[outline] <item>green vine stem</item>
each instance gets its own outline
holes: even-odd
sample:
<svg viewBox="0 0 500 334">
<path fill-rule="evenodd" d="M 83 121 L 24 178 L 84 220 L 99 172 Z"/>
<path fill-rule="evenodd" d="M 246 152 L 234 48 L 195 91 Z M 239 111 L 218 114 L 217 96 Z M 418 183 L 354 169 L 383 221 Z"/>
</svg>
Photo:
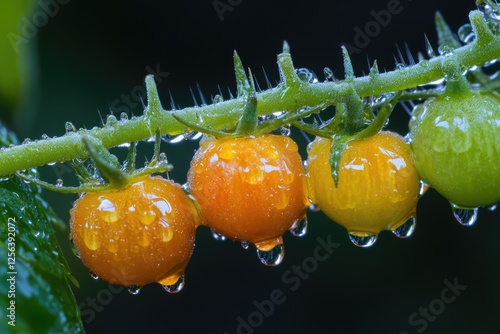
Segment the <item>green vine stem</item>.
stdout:
<svg viewBox="0 0 500 334">
<path fill-rule="evenodd" d="M 444 63 L 451 60 L 463 68 L 482 65 L 486 62 L 500 58 L 500 37 L 494 35 L 489 28 L 482 12 L 476 10 L 470 12 L 469 18 L 476 36 L 474 42 L 432 58 L 422 60 L 416 64 L 384 73 L 372 73 L 367 76 L 351 78 L 347 81 L 312 83 L 301 81 L 296 75 L 291 56 L 286 50 L 277 57 L 282 82 L 274 88 L 257 93 L 258 114 L 263 115 L 279 111 L 290 113 L 297 113 L 297 118 L 307 116 L 301 111 L 310 109 L 313 113 L 317 106 L 333 106 L 342 101 L 353 89 L 361 97 L 375 96 L 392 92 L 397 92 L 416 87 L 442 78 L 446 75 Z M 203 125 L 216 129 L 225 129 L 235 126 L 244 107 L 246 97 L 240 96 L 230 100 L 199 107 L 191 107 L 180 110 L 167 111 L 162 108 L 153 77 L 148 75 L 145 80 L 148 94 L 148 104 L 142 116 L 120 121 L 110 116 L 106 125 L 101 128 L 81 129 L 75 132 L 70 132 L 60 137 L 37 140 L 0 150 L 0 176 L 7 176 L 19 171 L 55 162 L 62 162 L 77 158 L 88 158 L 88 153 L 82 140 L 83 136 L 93 137 L 100 141 L 104 147 L 109 148 L 154 137 L 157 130 L 163 135 L 177 135 L 188 131 L 187 127 L 173 117 L 172 113 L 192 123 L 198 123 L 203 119 Z"/>
</svg>

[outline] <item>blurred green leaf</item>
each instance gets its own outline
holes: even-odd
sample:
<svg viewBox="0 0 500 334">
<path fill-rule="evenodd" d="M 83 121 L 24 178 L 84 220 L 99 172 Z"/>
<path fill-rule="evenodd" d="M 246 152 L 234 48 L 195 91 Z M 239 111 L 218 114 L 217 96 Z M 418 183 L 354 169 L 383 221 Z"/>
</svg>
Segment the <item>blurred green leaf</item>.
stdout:
<svg viewBox="0 0 500 334">
<path fill-rule="evenodd" d="M 0 26 L 0 107 L 5 110 L 6 117 L 10 121 L 14 113 L 27 113 L 26 107 L 28 96 L 32 91 L 36 85 L 36 80 L 34 80 L 36 70 L 34 58 L 36 54 L 35 44 L 32 42 L 34 31 L 30 31 L 26 22 L 31 19 L 31 13 L 35 6 L 35 1 L 31 0 L 3 0 L 0 4 L 0 11 L 1 15 Z"/>
<path fill-rule="evenodd" d="M 0 277 L 2 281 L 0 288 L 0 333 L 84 333 L 78 308 L 70 286 L 70 281 L 77 285 L 57 241 L 53 227 L 54 223 L 62 224 L 49 206 L 41 197 L 40 188 L 33 184 L 29 184 L 17 177 L 0 180 L 0 258 L 3 262 L 0 266 Z M 15 138 L 0 125 L 0 146 L 5 146 L 15 142 Z M 8 309 L 14 300 L 15 314 Z M 15 253 L 15 262 L 9 259 L 14 259 L 11 253 Z M 11 285 L 15 281 L 15 290 Z"/>
</svg>

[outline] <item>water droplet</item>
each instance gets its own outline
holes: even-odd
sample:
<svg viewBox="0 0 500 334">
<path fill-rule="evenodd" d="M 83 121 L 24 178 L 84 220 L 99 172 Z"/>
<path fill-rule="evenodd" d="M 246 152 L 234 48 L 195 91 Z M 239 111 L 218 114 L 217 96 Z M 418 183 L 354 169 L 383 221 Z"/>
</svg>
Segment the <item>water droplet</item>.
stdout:
<svg viewBox="0 0 500 334">
<path fill-rule="evenodd" d="M 316 83 L 319 81 L 318 80 L 315 74 L 310 70 L 306 68 L 299 68 L 295 70 L 297 75 L 299 78 L 301 80 L 305 82 L 312 83 Z"/>
<path fill-rule="evenodd" d="M 474 31 L 473 30 L 471 24 L 465 24 L 461 26 L 458 31 L 458 36 L 461 41 L 466 44 L 468 44 L 474 41 L 475 37 Z"/>
<path fill-rule="evenodd" d="M 109 127 L 113 126 L 118 123 L 118 122 L 117 118 L 113 115 L 108 115 L 107 118 L 106 122 L 106 126 L 110 126 Z"/>
<path fill-rule="evenodd" d="M 317 212 L 321 211 L 320 207 L 316 204 L 314 204 L 314 203 L 310 205 L 308 209 L 313 212 Z"/>
<path fill-rule="evenodd" d="M 65 123 L 66 134 L 70 134 L 71 133 L 76 132 L 76 128 L 75 127 L 72 123 L 68 121 L 68 122 Z"/>
<path fill-rule="evenodd" d="M 140 291 L 140 289 L 141 287 L 137 285 L 130 285 L 128 288 L 128 292 L 133 295 L 137 295 Z"/>
<path fill-rule="evenodd" d="M 99 278 L 96 274 L 91 271 L 89 272 L 91 277 L 91 278 L 95 280 L 99 279 Z"/>
<path fill-rule="evenodd" d="M 46 134 L 42 134 L 41 139 L 44 140 L 50 139 L 50 137 Z"/>
<path fill-rule="evenodd" d="M 185 140 L 196 140 L 202 137 L 202 133 L 195 131 L 188 131 L 183 133 L 183 136 Z"/>
<path fill-rule="evenodd" d="M 126 112 L 122 112 L 120 115 L 120 119 L 121 121 L 125 121 L 128 120 L 128 116 Z"/>
<path fill-rule="evenodd" d="M 185 140 L 184 135 L 173 135 L 175 136 L 169 135 L 168 134 L 161 137 L 164 142 L 171 143 L 179 143 Z"/>
<path fill-rule="evenodd" d="M 411 217 L 405 222 L 396 229 L 391 231 L 393 234 L 399 238 L 406 238 L 410 237 L 413 233 L 416 227 L 416 217 L 412 216 L 414 217 Z"/>
<path fill-rule="evenodd" d="M 246 250 L 248 249 L 250 244 L 249 243 L 248 241 L 242 241 L 241 244 L 242 248 Z"/>
<path fill-rule="evenodd" d="M 446 45 L 438 47 L 438 51 L 441 55 L 446 56 L 452 56 L 453 54 L 453 48 L 450 47 Z"/>
<path fill-rule="evenodd" d="M 497 204 L 493 205 L 492 205 L 488 207 L 488 210 L 492 212 L 496 210 L 497 206 Z"/>
<path fill-rule="evenodd" d="M 329 67 L 325 67 L 323 71 L 325 77 L 325 81 L 334 81 L 334 73 Z"/>
<path fill-rule="evenodd" d="M 360 236 L 359 234 L 349 233 L 349 238 L 351 242 L 355 245 L 359 247 L 363 247 L 363 248 L 372 246 L 376 241 L 378 237 L 378 235 L 368 235 Z"/>
<path fill-rule="evenodd" d="M 57 179 L 56 182 L 56 187 L 58 188 L 62 188 L 63 186 L 63 180 L 61 179 Z"/>
<path fill-rule="evenodd" d="M 290 230 L 291 234 L 297 237 L 301 237 L 307 234 L 308 221 L 306 217 L 302 218 L 304 219 L 297 220 Z"/>
<path fill-rule="evenodd" d="M 289 124 L 287 124 L 279 128 L 280 131 L 280 134 L 283 136 L 290 136 L 291 134 L 291 125 Z"/>
<path fill-rule="evenodd" d="M 226 239 L 226 237 L 221 234 L 217 233 L 215 230 L 211 229 L 212 235 L 215 240 L 220 241 L 225 241 Z"/>
<path fill-rule="evenodd" d="M 257 251 L 257 255 L 259 259 L 264 265 L 271 266 L 275 266 L 280 264 L 284 258 L 285 252 L 282 236 L 274 239 L 257 243 L 255 244 Z"/>
<path fill-rule="evenodd" d="M 453 214 L 455 218 L 461 225 L 466 226 L 472 226 L 477 220 L 478 212 L 478 208 L 463 208 L 459 206 L 452 203 L 450 203 L 452 208 Z"/>
<path fill-rule="evenodd" d="M 217 94 L 217 95 L 214 96 L 213 101 L 214 104 L 223 102 L 224 100 L 222 96 L 222 95 Z"/>
<path fill-rule="evenodd" d="M 164 290 L 170 293 L 177 293 L 181 291 L 185 284 L 185 277 L 184 275 L 180 275 L 176 281 L 175 282 L 175 283 L 168 285 L 163 285 L 162 283 Z"/>
<path fill-rule="evenodd" d="M 25 138 L 22 143 L 23 145 L 27 144 L 31 142 L 31 139 L 29 138 Z"/>
</svg>

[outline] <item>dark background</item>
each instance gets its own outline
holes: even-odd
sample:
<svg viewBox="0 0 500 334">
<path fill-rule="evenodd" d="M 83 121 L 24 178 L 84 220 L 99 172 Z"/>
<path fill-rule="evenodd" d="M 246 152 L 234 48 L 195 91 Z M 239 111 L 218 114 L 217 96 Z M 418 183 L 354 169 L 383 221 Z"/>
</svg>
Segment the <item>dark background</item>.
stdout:
<svg viewBox="0 0 500 334">
<path fill-rule="evenodd" d="M 447 201 L 431 189 L 419 201 L 417 229 L 411 239 L 401 240 L 383 231 L 374 247 L 363 249 L 351 245 L 345 230 L 330 221 L 321 213 L 309 213 L 309 233 L 300 239 L 285 234 L 286 257 L 278 267 L 266 267 L 259 262 L 253 247 L 245 251 L 235 241 L 216 242 L 205 227 L 198 230 L 195 251 L 186 271 L 186 286 L 180 293 L 173 295 L 164 292 L 159 285 L 146 286 L 135 296 L 90 277 L 88 271 L 70 251 L 67 231 L 60 234 L 61 245 L 82 288 L 73 290 L 85 313 L 83 318 L 87 333 L 119 332 L 124 333 L 238 333 L 238 316 L 246 320 L 257 309 L 253 302 L 267 300 L 274 289 L 282 290 L 286 300 L 266 316 L 256 329 L 240 329 L 239 333 L 374 333 L 495 333 L 499 294 L 499 213 L 480 209 L 478 223 L 472 227 L 461 227 L 454 219 Z M 43 27 L 34 41 L 38 46 L 40 99 L 37 115 L 16 129 L 20 138 L 63 135 L 65 121 L 72 121 L 76 127 L 93 127 L 101 123 L 98 109 L 103 117 L 109 112 L 109 105 L 142 84 L 149 66 L 170 73 L 158 87 L 165 107 L 169 107 L 169 93 L 180 107 L 193 106 L 190 90 L 200 86 L 206 97 L 217 94 L 219 85 L 227 97 L 227 89 L 235 90 L 232 62 L 233 50 L 237 50 L 245 67 L 250 67 L 263 87 L 265 82 L 262 67 L 274 84 L 278 78 L 276 59 L 284 40 L 289 42 L 295 66 L 310 68 L 323 81 L 323 68 L 329 66 L 339 78 L 343 74 L 340 43 L 353 44 L 356 26 L 362 28 L 373 19 L 371 12 L 387 8 L 388 1 L 233 1 L 233 10 L 225 12 L 221 21 L 211 1 L 89 1 L 73 0 L 60 6 L 58 14 Z M 407 43 L 414 56 L 424 49 L 424 33 L 435 46 L 436 38 L 433 21 L 435 11 L 439 9 L 455 31 L 467 20 L 468 12 L 476 7 L 473 0 L 462 1 L 401 0 L 402 12 L 391 17 L 391 21 L 361 52 L 352 56 L 357 76 L 368 70 L 366 58 L 378 59 L 380 68 L 394 69 L 394 54 Z M 335 252 L 293 290 L 281 275 L 311 256 L 318 245 L 318 235 L 340 245 Z M 197 142 L 187 142 L 162 146 L 176 168 L 169 175 L 180 183 L 185 182 L 186 172 Z M 77 197 L 46 192 L 47 198 L 64 221 L 68 222 L 71 203 Z M 444 280 L 468 286 L 455 300 L 440 310 L 438 301 L 445 286 Z M 423 327 L 423 320 L 413 327 L 409 320 L 410 315 L 431 304 L 441 312 Z M 389 127 L 405 134 L 408 117 L 401 108 L 394 112 Z M 65 171 L 55 168 L 42 170 L 46 179 L 53 180 Z M 295 130 L 293 134 L 304 155 L 307 141 Z M 141 106 L 126 109 L 136 115 L 142 113 Z M 151 146 L 143 146 L 145 156 L 151 155 Z M 91 308 L 92 298 L 98 305 Z"/>
</svg>

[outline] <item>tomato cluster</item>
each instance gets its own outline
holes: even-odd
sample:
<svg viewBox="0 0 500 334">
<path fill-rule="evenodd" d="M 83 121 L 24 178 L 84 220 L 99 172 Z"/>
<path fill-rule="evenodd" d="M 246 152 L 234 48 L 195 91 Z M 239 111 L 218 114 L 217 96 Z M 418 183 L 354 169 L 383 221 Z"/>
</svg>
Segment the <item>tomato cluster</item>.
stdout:
<svg viewBox="0 0 500 334">
<path fill-rule="evenodd" d="M 409 124 L 409 135 L 406 140 L 398 133 L 380 130 L 385 118 L 379 117 L 368 126 L 354 134 L 346 134 L 344 146 L 342 136 L 319 135 L 308 145 L 306 162 L 299 155 L 297 144 L 288 136 L 271 134 L 248 135 L 204 135 L 187 171 L 187 183 L 183 186 L 158 176 L 145 176 L 141 173 L 125 186 L 114 190 L 84 193 L 74 204 L 71 214 L 71 238 L 82 260 L 94 275 L 112 283 L 128 286 L 132 294 L 145 284 L 158 282 L 169 292 L 178 292 L 184 284 L 184 272 L 194 249 L 196 229 L 201 226 L 208 227 L 216 236 L 241 242 L 244 248 L 254 245 L 261 262 L 270 266 L 279 264 L 284 257 L 283 235 L 288 231 L 297 236 L 304 235 L 307 227 L 306 212 L 313 204 L 334 222 L 344 227 L 353 243 L 361 248 L 372 245 L 381 231 L 390 231 L 400 238 L 410 237 L 415 227 L 417 203 L 424 187 L 433 187 L 452 203 L 453 208 L 465 211 L 497 203 L 500 199 L 500 97 L 494 93 L 449 89 L 440 95 L 416 106 Z"/>
</svg>

